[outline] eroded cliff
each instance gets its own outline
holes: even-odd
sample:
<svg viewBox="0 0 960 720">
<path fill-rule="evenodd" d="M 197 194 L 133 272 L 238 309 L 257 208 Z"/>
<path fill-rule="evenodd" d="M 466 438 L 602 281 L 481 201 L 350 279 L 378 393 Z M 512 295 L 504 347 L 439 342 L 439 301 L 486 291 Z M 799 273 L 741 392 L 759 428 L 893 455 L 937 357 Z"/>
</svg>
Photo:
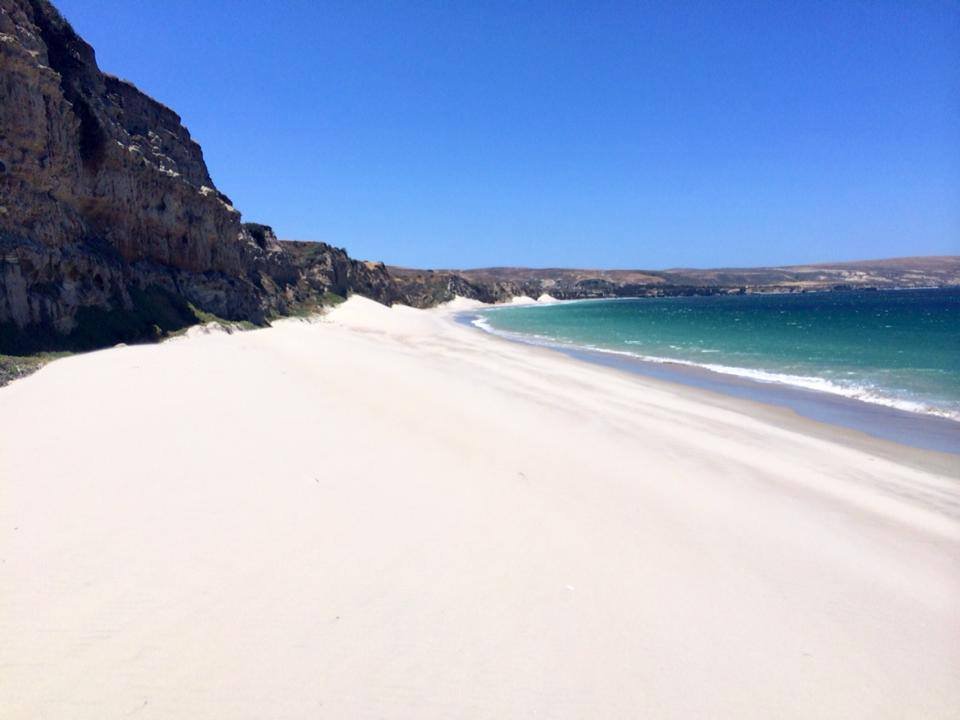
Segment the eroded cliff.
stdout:
<svg viewBox="0 0 960 720">
<path fill-rule="evenodd" d="M 393 283 L 383 266 L 352 261 L 343 251 L 319 243 L 305 252 L 289 252 L 266 226 L 242 224 L 240 214 L 211 181 L 201 150 L 175 112 L 142 93 L 133 84 L 100 72 L 93 50 L 47 0 L 0 0 L 0 352 L 90 346 L 144 339 L 196 321 L 192 307 L 229 319 L 262 323 L 272 314 L 284 314 L 299 304 L 318 302 L 325 294 L 360 290 L 381 301 L 393 300 Z"/>
</svg>

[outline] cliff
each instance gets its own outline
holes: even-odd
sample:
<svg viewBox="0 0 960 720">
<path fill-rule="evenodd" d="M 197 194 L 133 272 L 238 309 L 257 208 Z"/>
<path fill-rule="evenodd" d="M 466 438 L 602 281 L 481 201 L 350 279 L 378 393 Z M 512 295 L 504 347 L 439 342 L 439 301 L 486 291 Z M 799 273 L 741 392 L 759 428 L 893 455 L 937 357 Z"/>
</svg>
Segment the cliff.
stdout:
<svg viewBox="0 0 960 720">
<path fill-rule="evenodd" d="M 132 84 L 99 71 L 94 53 L 47 0 L 0 0 L 0 352 L 19 352 L 60 347 L 80 348 L 151 338 L 196 321 L 196 310 L 229 319 L 263 323 L 271 316 L 320 302 L 326 294 L 360 291 L 382 301 L 391 301 L 396 293 L 384 266 L 353 261 L 344 251 L 321 244 L 293 251 L 279 243 L 268 226 L 242 224 L 240 214 L 211 181 L 201 150 L 175 112 L 139 91 Z"/>
</svg>

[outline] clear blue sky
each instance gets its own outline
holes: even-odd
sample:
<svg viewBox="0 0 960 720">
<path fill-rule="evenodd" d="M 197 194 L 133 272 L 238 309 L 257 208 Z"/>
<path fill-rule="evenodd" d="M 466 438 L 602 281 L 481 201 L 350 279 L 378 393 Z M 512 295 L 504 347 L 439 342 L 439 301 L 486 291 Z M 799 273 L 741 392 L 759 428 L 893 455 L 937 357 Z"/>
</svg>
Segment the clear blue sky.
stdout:
<svg viewBox="0 0 960 720">
<path fill-rule="evenodd" d="M 355 256 L 414 266 L 457 267 L 496 265 L 642 267 L 754 265 L 960 252 L 960 2 L 943 0 L 764 2 L 389 2 L 293 0 L 58 0 L 57 6 L 96 49 L 102 69 L 126 78 L 176 110 L 203 147 L 214 180 L 249 220 L 272 224 L 283 238 L 321 240 L 347 247 Z"/>
</svg>

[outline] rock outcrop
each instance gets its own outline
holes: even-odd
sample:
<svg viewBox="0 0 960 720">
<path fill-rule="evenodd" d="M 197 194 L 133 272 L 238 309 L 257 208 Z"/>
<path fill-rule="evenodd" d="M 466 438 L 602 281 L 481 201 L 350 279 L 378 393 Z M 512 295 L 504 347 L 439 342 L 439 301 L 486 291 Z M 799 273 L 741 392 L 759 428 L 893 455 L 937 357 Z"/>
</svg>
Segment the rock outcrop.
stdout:
<svg viewBox="0 0 960 720">
<path fill-rule="evenodd" d="M 85 346 L 142 339 L 196 320 L 190 307 L 228 319 L 263 323 L 270 315 L 287 313 L 299 303 L 315 303 L 327 293 L 361 291 L 388 302 L 396 293 L 384 267 L 352 261 L 344 251 L 320 244 L 290 253 L 267 226 L 243 224 L 239 212 L 211 180 L 200 149 L 176 113 L 123 80 L 100 72 L 93 50 L 47 0 L 0 0 L 0 352 L 34 347 Z"/>
</svg>

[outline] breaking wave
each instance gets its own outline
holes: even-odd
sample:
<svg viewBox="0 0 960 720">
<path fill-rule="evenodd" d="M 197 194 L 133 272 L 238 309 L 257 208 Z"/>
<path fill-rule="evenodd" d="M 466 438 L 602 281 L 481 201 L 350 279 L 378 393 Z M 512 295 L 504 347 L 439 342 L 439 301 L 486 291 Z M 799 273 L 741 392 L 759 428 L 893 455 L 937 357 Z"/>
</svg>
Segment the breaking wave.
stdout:
<svg viewBox="0 0 960 720">
<path fill-rule="evenodd" d="M 547 336 L 506 331 L 495 328 L 481 315 L 470 316 L 470 324 L 486 332 L 518 342 L 569 350 L 586 350 L 592 352 L 622 356 L 648 363 L 685 366 L 762 383 L 784 385 L 833 395 L 910 412 L 941 417 L 960 422 L 960 411 L 933 406 L 927 403 L 892 396 L 871 385 L 860 383 L 840 383 L 821 377 L 784 373 L 712 363 L 697 362 L 688 360 L 655 356 L 628 351 L 562 341 Z"/>
</svg>

